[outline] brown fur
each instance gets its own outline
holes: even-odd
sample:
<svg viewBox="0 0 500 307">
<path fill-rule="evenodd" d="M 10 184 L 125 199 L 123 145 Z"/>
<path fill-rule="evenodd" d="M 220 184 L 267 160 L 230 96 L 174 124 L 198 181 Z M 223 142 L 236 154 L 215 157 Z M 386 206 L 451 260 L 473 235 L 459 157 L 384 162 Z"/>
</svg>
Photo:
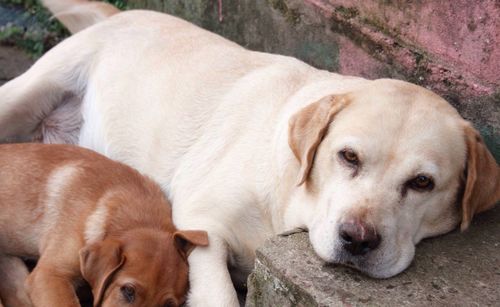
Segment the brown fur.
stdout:
<svg viewBox="0 0 500 307">
<path fill-rule="evenodd" d="M 73 287 L 84 277 L 92 287 L 96 305 L 113 306 L 125 304 L 119 288 L 125 283 L 132 283 L 137 291 L 133 306 L 162 306 L 167 302 L 173 302 L 174 306 L 183 303 L 188 284 L 188 268 L 186 257 L 195 245 L 208 245 L 208 240 L 205 231 L 177 231 L 171 220 L 171 210 L 170 205 L 158 185 L 129 167 L 82 148 L 65 145 L 13 144 L 0 146 L 0 271 L 8 271 L 14 278 L 1 283 L 0 296 L 5 306 L 30 306 L 26 301 L 29 294 L 35 306 L 55 306 L 64 301 L 68 306 L 79 306 Z M 19 289 L 22 279 L 26 277 L 27 271 L 24 265 L 18 267 L 1 265 L 8 259 L 6 255 L 39 259 L 37 266 L 27 279 L 27 290 Z M 103 218 L 103 227 L 88 224 L 89 218 L 99 206 L 105 206 L 107 213 Z M 102 238 L 93 242 L 87 242 L 85 232 L 88 227 L 102 228 Z M 70 171 L 59 181 L 54 179 L 66 169 Z"/>
<path fill-rule="evenodd" d="M 289 144 L 295 156 L 301 164 L 299 174 L 298 186 L 302 184 L 307 180 L 313 164 L 314 156 L 319 145 L 328 130 L 328 126 L 332 121 L 335 115 L 348 105 L 348 99 L 344 96 L 328 96 L 316 102 L 315 102 L 304 108 L 290 119 L 289 124 Z"/>
<path fill-rule="evenodd" d="M 462 218 L 461 229 L 464 230 L 468 228 L 474 214 L 487 210 L 493 207 L 500 198 L 500 168 L 497 164 L 494 158 L 487 148 L 478 132 L 468 124 L 464 128 L 467 147 L 467 173 L 464 194 L 462 201 Z"/>
</svg>

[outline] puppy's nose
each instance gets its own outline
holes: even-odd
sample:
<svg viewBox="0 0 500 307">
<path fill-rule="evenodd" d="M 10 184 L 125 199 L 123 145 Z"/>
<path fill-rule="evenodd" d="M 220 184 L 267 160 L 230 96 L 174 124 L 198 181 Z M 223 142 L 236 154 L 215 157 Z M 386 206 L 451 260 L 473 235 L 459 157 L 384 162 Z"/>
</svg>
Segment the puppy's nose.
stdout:
<svg viewBox="0 0 500 307">
<path fill-rule="evenodd" d="M 376 249 L 380 245 L 381 237 L 377 233 L 375 228 L 367 225 L 360 221 L 352 220 L 341 224 L 339 229 L 339 233 L 343 248 L 351 254 L 355 256 L 359 255 L 363 255 L 372 250 Z"/>
</svg>

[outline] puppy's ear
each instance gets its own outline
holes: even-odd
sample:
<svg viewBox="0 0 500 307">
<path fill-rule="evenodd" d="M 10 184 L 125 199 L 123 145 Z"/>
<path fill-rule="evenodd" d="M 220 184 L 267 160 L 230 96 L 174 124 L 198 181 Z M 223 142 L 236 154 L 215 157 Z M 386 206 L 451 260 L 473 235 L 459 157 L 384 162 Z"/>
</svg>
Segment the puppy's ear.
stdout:
<svg viewBox="0 0 500 307">
<path fill-rule="evenodd" d="M 207 231 L 191 230 L 186 230 L 184 231 L 176 231 L 174 234 L 174 240 L 176 247 L 181 255 L 186 259 L 194 248 L 197 246 L 208 246 L 209 243 Z"/>
<path fill-rule="evenodd" d="M 80 267 L 83 278 L 91 285 L 94 298 L 94 306 L 100 306 L 104 297 L 104 293 L 111 282 L 113 275 L 122 267 L 125 262 L 125 257 L 122 253 L 121 243 L 115 240 L 105 240 L 86 246 L 80 250 Z"/>
<path fill-rule="evenodd" d="M 327 131 L 329 126 L 335 115 L 349 104 L 348 98 L 343 94 L 338 96 L 327 96 L 318 101 L 313 103 L 302 109 L 291 117 L 289 121 L 288 140 L 290 148 L 300 163 L 300 168 L 298 180 L 298 186 L 304 183 L 307 179 L 311 170 L 316 151 Z"/>
<path fill-rule="evenodd" d="M 489 152 L 480 135 L 474 128 L 467 123 L 464 129 L 467 148 L 466 180 L 462 202 L 462 214 L 461 231 L 466 230 L 469 226 L 474 214 L 490 209 L 500 200 L 500 169 L 491 153 Z"/>
</svg>

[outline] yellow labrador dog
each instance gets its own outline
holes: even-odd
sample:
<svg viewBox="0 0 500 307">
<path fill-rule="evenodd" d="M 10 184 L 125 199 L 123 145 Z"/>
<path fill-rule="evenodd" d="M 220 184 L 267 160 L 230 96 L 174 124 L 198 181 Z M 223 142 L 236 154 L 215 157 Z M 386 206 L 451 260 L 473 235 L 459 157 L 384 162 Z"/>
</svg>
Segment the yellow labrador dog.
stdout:
<svg viewBox="0 0 500 307">
<path fill-rule="evenodd" d="M 325 261 L 349 265 L 377 278 L 390 277 L 404 270 L 412 261 L 416 244 L 423 238 L 446 233 L 459 225 L 466 230 L 474 214 L 492 208 L 500 197 L 500 169 L 476 130 L 444 100 L 426 89 L 406 82 L 386 79 L 372 81 L 316 69 L 294 58 L 251 51 L 177 18 L 152 11 L 129 11 L 121 13 L 109 5 L 91 3 L 81 0 L 45 0 L 46 4 L 75 34 L 47 53 L 28 72 L 0 87 L 0 138 L 34 137 L 46 143 L 77 143 L 135 167 L 154 178 L 173 201 L 173 215 L 177 228 L 208 230 L 210 243 L 208 247 L 196 249 L 189 257 L 191 289 L 188 302 L 193 306 L 238 306 L 237 296 L 232 281 L 245 276 L 252 268 L 256 249 L 268 237 L 298 227 L 308 228 L 314 250 Z"/>
</svg>

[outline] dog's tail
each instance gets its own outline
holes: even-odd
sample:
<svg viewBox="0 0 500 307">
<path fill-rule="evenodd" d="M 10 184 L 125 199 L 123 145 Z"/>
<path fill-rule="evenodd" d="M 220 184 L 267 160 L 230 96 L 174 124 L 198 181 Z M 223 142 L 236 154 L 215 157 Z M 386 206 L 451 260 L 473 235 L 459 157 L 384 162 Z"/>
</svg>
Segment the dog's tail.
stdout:
<svg viewBox="0 0 500 307">
<path fill-rule="evenodd" d="M 72 33 L 76 33 L 105 19 L 112 15 L 119 13 L 121 11 L 114 6 L 108 3 L 83 0 L 42 0 L 42 2 L 67 29 Z"/>
</svg>

